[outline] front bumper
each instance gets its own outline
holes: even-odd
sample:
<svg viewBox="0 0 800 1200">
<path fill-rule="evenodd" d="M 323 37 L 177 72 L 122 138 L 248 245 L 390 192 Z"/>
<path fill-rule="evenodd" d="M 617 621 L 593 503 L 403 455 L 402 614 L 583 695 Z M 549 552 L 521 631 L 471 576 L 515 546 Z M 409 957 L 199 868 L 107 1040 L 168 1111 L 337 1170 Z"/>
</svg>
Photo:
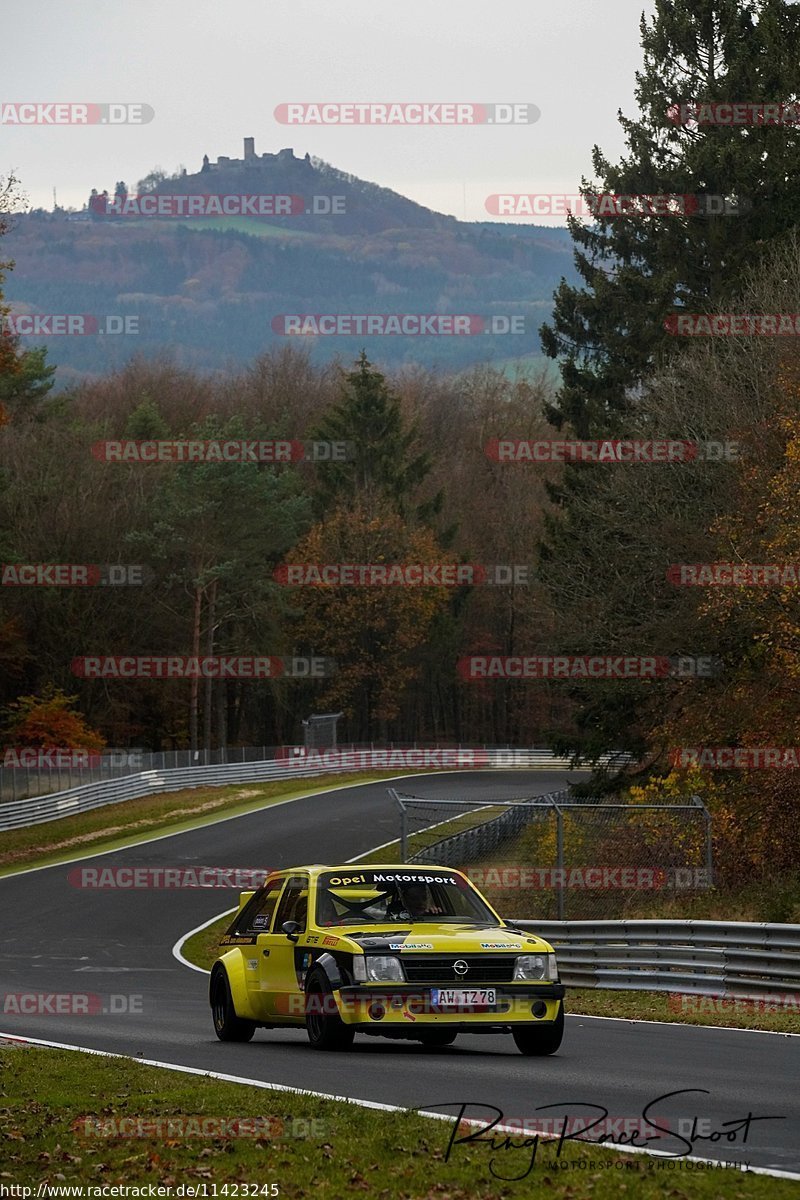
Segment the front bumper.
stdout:
<svg viewBox="0 0 800 1200">
<path fill-rule="evenodd" d="M 565 986 L 561 983 L 488 985 L 496 992 L 496 1003 L 488 1007 L 437 1008 L 432 1003 L 430 986 L 396 984 L 349 985 L 335 992 L 340 1017 L 344 1023 L 378 1031 L 382 1028 L 409 1028 L 415 1026 L 432 1026 L 454 1028 L 513 1026 L 519 1024 L 545 1024 L 556 1020 L 565 992 Z"/>
</svg>

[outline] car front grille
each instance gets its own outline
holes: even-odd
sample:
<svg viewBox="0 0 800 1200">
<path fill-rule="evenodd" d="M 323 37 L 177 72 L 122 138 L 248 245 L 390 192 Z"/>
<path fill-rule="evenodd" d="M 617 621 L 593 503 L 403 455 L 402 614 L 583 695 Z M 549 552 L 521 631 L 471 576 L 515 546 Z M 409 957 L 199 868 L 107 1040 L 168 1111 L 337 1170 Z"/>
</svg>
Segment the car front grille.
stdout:
<svg viewBox="0 0 800 1200">
<path fill-rule="evenodd" d="M 403 954 L 401 958 L 405 971 L 407 981 L 418 983 L 444 983 L 463 982 L 466 986 L 478 983 L 500 983 L 512 981 L 515 962 L 515 956 L 511 954 L 495 955 L 437 955 L 433 954 L 412 956 Z M 454 965 L 458 960 L 468 963 L 468 970 L 463 976 L 454 972 Z"/>
</svg>

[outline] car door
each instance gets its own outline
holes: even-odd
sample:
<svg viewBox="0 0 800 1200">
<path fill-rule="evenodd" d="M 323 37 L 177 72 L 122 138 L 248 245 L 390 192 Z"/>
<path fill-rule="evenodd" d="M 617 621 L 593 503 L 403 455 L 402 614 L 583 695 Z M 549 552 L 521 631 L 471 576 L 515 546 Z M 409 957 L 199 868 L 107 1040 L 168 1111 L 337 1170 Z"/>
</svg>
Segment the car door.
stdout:
<svg viewBox="0 0 800 1200">
<path fill-rule="evenodd" d="M 235 930 L 236 935 L 253 939 L 251 944 L 239 947 L 243 962 L 245 985 L 252 1010 L 260 1020 L 267 1020 L 268 1010 L 260 963 L 262 952 L 260 942 L 272 925 L 272 920 L 282 891 L 286 882 L 286 877 L 278 877 L 268 882 L 263 892 L 256 893 L 240 914 L 240 921 Z"/>
<path fill-rule="evenodd" d="M 283 1021 L 296 1022 L 304 1016 L 301 984 L 308 954 L 305 948 L 301 948 L 282 931 L 281 927 L 285 921 L 296 921 L 300 927 L 299 934 L 301 940 L 307 927 L 309 876 L 305 873 L 298 873 L 289 877 L 277 908 L 269 933 L 259 934 L 257 940 L 260 989 L 268 1016 L 277 1023 Z"/>
</svg>

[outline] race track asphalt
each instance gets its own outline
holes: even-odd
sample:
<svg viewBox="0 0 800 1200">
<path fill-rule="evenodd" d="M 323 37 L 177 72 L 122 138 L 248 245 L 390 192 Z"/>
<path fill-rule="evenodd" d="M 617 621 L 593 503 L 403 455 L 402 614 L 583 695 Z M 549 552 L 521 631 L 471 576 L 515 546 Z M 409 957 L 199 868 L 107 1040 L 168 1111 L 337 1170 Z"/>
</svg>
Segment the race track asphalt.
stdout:
<svg viewBox="0 0 800 1200">
<path fill-rule="evenodd" d="M 182 934 L 237 903 L 237 894 L 225 889 L 139 890 L 77 888 L 68 880 L 78 862 L 0 878 L 0 994 L 4 996 L 0 1032 L 93 1048 L 399 1106 L 456 1112 L 463 1102 L 474 1106 L 465 1114 L 488 1122 L 495 1114 L 477 1105 L 495 1106 L 509 1121 L 598 1117 L 602 1107 L 616 1120 L 636 1121 L 648 1104 L 667 1093 L 693 1091 L 660 1102 L 650 1110 L 674 1131 L 649 1145 L 670 1154 L 684 1153 L 693 1117 L 698 1117 L 693 1155 L 789 1171 L 800 1171 L 800 1038 L 755 1032 L 569 1016 L 561 1052 L 547 1059 L 523 1058 L 507 1035 L 461 1036 L 453 1047 L 439 1052 L 424 1051 L 416 1044 L 359 1036 L 350 1052 L 327 1054 L 311 1051 L 303 1031 L 257 1031 L 251 1044 L 222 1044 L 214 1036 L 207 1003 L 207 977 L 177 962 L 170 950 Z M 398 836 L 398 814 L 382 782 L 312 796 L 85 860 L 87 865 L 167 867 L 281 867 L 315 862 L 340 863 Z M 470 772 L 417 776 L 402 786 L 424 797 L 506 798 L 543 793 L 565 786 L 564 772 Z M 22 1015 L 9 1010 L 8 995 L 92 993 L 105 1013 Z M 129 1008 L 131 995 L 140 1011 L 112 1013 L 110 1007 Z M 772 1118 L 741 1127 L 748 1115 Z M 442 1126 L 442 1150 L 450 1128 Z"/>
</svg>

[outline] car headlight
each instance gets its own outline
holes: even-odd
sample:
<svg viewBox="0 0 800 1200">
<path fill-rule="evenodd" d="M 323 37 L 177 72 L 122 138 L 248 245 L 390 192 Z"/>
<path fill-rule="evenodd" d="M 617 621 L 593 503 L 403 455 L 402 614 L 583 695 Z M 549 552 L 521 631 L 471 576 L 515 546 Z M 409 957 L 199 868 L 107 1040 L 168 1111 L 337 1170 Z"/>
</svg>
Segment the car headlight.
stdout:
<svg viewBox="0 0 800 1200">
<path fill-rule="evenodd" d="M 404 973 L 399 959 L 394 956 L 369 955 L 365 958 L 366 976 L 367 980 L 377 982 L 404 981 Z"/>
<path fill-rule="evenodd" d="M 553 981 L 557 979 L 556 954 L 546 954 L 524 955 L 517 957 L 513 977 L 515 981 L 521 980 L 534 981 Z"/>
</svg>

